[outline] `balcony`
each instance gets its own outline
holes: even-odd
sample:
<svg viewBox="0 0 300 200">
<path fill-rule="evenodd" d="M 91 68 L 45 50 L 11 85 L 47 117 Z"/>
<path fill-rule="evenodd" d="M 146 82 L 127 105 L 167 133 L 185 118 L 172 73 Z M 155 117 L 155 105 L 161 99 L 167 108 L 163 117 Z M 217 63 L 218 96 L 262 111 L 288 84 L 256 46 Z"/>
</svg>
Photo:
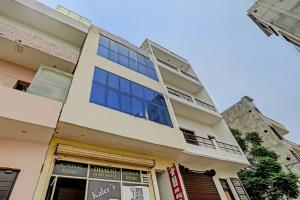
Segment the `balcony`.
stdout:
<svg viewBox="0 0 300 200">
<path fill-rule="evenodd" d="M 209 125 L 213 125 L 221 119 L 221 115 L 217 112 L 215 107 L 214 106 L 200 100 L 188 95 L 178 91 L 172 88 L 168 87 L 168 93 L 171 95 L 168 95 L 171 101 L 174 110 L 176 114 L 180 115 L 187 118 L 205 123 Z"/>
<path fill-rule="evenodd" d="M 198 78 L 182 70 L 171 65 L 160 60 L 158 60 L 158 64 L 164 82 L 168 83 L 191 93 L 195 94 L 199 92 L 200 92 L 203 87 L 202 83 L 200 82 Z"/>
<path fill-rule="evenodd" d="M 197 156 L 193 158 L 196 159 L 201 159 L 201 157 L 211 158 L 221 160 L 220 164 L 223 160 L 236 163 L 241 163 L 247 165 L 248 163 L 247 159 L 246 158 L 243 153 L 237 145 L 234 145 L 218 141 L 214 139 L 206 138 L 190 134 L 183 133 L 186 141 L 186 146 L 184 152 L 186 155 L 186 159 L 190 159 L 194 156 Z M 205 159 L 202 158 L 202 161 L 205 162 Z M 213 161 L 207 161 L 206 159 L 206 162 L 215 162 Z M 198 162 L 196 161 L 191 161 L 194 162 Z"/>
</svg>

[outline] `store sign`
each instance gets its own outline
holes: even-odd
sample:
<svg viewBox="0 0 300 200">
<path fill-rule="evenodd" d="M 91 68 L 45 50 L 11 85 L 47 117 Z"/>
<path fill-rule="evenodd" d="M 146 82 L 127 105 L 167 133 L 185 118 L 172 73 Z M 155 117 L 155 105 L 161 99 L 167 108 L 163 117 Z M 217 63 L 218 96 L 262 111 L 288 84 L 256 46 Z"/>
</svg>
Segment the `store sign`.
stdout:
<svg viewBox="0 0 300 200">
<path fill-rule="evenodd" d="M 96 180 L 89 180 L 88 187 L 88 189 L 87 200 L 121 200 L 121 189 L 120 182 L 99 181 Z"/>
<path fill-rule="evenodd" d="M 171 165 L 173 166 L 166 168 L 168 169 L 169 177 L 171 182 L 173 194 L 174 196 L 174 200 L 184 200 L 184 196 L 181 183 L 180 182 L 179 175 L 175 164 Z"/>
<path fill-rule="evenodd" d="M 136 170 L 122 169 L 122 181 L 135 182 L 141 182 L 141 175 L 140 171 Z"/>
<path fill-rule="evenodd" d="M 115 180 L 121 180 L 121 170 L 118 168 L 108 167 L 92 165 L 90 166 L 89 177 L 94 178 L 104 179 Z"/>
<path fill-rule="evenodd" d="M 86 177 L 87 175 L 87 169 L 88 165 L 87 164 L 75 163 L 76 162 L 61 161 L 57 160 L 54 167 L 53 174 L 60 175 L 69 176 Z"/>
<path fill-rule="evenodd" d="M 150 200 L 150 196 L 149 187 L 144 185 L 130 184 L 123 184 L 122 187 L 122 200 Z"/>
</svg>

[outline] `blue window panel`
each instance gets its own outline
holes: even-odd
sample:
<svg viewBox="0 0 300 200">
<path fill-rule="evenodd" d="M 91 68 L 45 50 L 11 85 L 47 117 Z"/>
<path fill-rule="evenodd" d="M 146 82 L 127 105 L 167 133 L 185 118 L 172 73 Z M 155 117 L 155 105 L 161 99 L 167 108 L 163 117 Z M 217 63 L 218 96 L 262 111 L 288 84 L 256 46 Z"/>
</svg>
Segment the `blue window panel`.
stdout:
<svg viewBox="0 0 300 200">
<path fill-rule="evenodd" d="M 135 61 L 131 59 L 129 59 L 129 68 L 135 71 L 138 71 L 138 63 Z"/>
<path fill-rule="evenodd" d="M 157 80 L 157 76 L 154 70 L 151 69 L 146 67 L 145 65 L 139 64 L 139 72 L 142 74 L 155 80 Z"/>
<path fill-rule="evenodd" d="M 160 123 L 161 122 L 160 117 L 159 111 L 159 107 L 153 104 L 148 103 L 147 106 L 147 111 L 149 119 L 149 120 Z"/>
<path fill-rule="evenodd" d="M 113 51 L 109 51 L 109 60 L 113 61 L 114 62 L 118 63 L 118 53 L 116 53 Z"/>
<path fill-rule="evenodd" d="M 139 69 L 139 72 L 142 74 L 147 76 L 147 70 L 148 68 L 144 65 L 140 64 L 138 65 Z"/>
<path fill-rule="evenodd" d="M 159 108 L 159 112 L 161 121 L 161 123 L 170 127 L 173 127 L 172 122 L 170 118 L 170 116 L 168 110 L 163 108 Z"/>
<path fill-rule="evenodd" d="M 110 108 L 114 109 L 118 109 L 120 108 L 120 104 L 119 100 L 120 100 L 118 92 L 114 90 L 108 89 L 107 90 L 107 98 L 106 105 Z"/>
<path fill-rule="evenodd" d="M 150 59 L 146 58 L 146 66 L 149 68 L 154 70 L 154 65 L 152 61 Z"/>
<path fill-rule="evenodd" d="M 114 52 L 118 53 L 119 45 L 119 44 L 111 40 L 110 41 L 110 50 L 114 51 Z"/>
<path fill-rule="evenodd" d="M 100 42 L 99 40 L 100 45 L 104 46 L 105 47 L 109 48 L 109 39 L 103 36 L 100 36 Z"/>
<path fill-rule="evenodd" d="M 155 92 L 152 90 L 145 87 L 143 87 L 143 89 L 144 99 L 149 102 L 153 102 L 155 96 Z"/>
<path fill-rule="evenodd" d="M 131 94 L 136 97 L 143 98 L 143 91 L 142 86 L 137 84 L 133 82 L 131 82 Z"/>
<path fill-rule="evenodd" d="M 137 55 L 134 51 L 130 50 L 129 51 L 129 58 L 135 61 L 137 61 Z"/>
<path fill-rule="evenodd" d="M 130 91 L 130 81 L 126 79 L 120 77 L 120 88 L 121 92 L 129 94 L 131 94 Z"/>
<path fill-rule="evenodd" d="M 124 47 L 126 46 L 120 45 L 119 44 L 119 49 L 118 50 L 119 54 L 121 54 L 127 57 L 128 57 L 129 52 L 128 48 Z"/>
<path fill-rule="evenodd" d="M 162 94 L 158 93 L 157 94 L 155 98 L 155 104 L 162 106 L 162 107 L 166 108 L 166 105 L 165 100 Z"/>
<path fill-rule="evenodd" d="M 119 76 L 116 75 L 111 73 L 108 73 L 108 77 L 107 84 L 108 87 L 113 88 L 117 90 L 119 90 Z"/>
<path fill-rule="evenodd" d="M 122 56 L 124 55 L 119 54 L 119 64 L 124 66 L 127 67 L 128 67 L 128 57 Z"/>
<path fill-rule="evenodd" d="M 157 75 L 155 71 L 149 68 L 148 67 L 147 73 L 149 77 L 155 80 L 159 80 L 158 79 Z"/>
<path fill-rule="evenodd" d="M 109 56 L 109 50 L 106 48 L 102 46 L 98 46 L 97 54 L 105 58 L 108 58 Z"/>
<path fill-rule="evenodd" d="M 131 104 L 132 106 L 131 102 L 131 98 L 130 96 L 125 94 L 121 94 L 120 98 L 121 102 L 121 111 L 131 114 L 132 109 L 131 108 Z"/>
<path fill-rule="evenodd" d="M 144 104 L 142 100 L 134 97 L 132 97 L 132 115 L 136 116 L 137 117 L 145 118 L 145 113 Z"/>
<path fill-rule="evenodd" d="M 146 65 L 145 57 L 143 55 L 139 54 L 137 54 L 138 62 L 144 65 Z"/>
<path fill-rule="evenodd" d="M 95 67 L 93 79 L 94 82 L 100 83 L 104 85 L 106 85 L 107 73 L 107 72 L 97 67 Z"/>
<path fill-rule="evenodd" d="M 90 100 L 90 102 L 100 105 L 104 105 L 105 103 L 105 87 L 96 83 L 93 83 L 92 86 Z"/>
</svg>

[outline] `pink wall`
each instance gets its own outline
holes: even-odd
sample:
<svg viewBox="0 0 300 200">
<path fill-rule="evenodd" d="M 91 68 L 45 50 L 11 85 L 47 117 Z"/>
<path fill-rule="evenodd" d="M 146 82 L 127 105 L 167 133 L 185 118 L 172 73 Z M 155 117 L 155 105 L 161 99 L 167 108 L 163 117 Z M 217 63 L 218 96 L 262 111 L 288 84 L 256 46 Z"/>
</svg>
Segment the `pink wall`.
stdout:
<svg viewBox="0 0 300 200">
<path fill-rule="evenodd" d="M 15 83 L 19 80 L 25 81 L 30 83 L 35 75 L 36 72 L 34 70 L 17 65 L 4 60 L 0 59 L 0 85 L 6 86 L 11 88 L 14 87 Z"/>
<path fill-rule="evenodd" d="M 32 200 L 38 180 L 40 174 L 41 168 L 45 158 L 48 146 L 49 145 L 43 144 L 14 140 L 0 139 L 0 167 L 6 167 L 10 168 L 19 169 L 20 171 L 19 175 L 17 179 L 11 195 L 9 200 Z"/>
</svg>

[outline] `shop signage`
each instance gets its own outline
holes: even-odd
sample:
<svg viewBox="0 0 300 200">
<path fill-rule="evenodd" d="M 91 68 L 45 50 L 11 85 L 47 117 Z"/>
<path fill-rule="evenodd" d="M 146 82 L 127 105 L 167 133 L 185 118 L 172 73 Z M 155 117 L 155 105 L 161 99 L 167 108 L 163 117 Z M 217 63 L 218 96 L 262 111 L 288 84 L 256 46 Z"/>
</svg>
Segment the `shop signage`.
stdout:
<svg viewBox="0 0 300 200">
<path fill-rule="evenodd" d="M 122 169 L 122 181 L 135 182 L 141 182 L 141 175 L 140 171 L 136 170 L 124 169 Z"/>
<path fill-rule="evenodd" d="M 121 180 L 121 170 L 118 168 L 108 167 L 92 165 L 90 166 L 89 177 L 94 178 L 104 179 L 115 180 Z"/>
<path fill-rule="evenodd" d="M 89 180 L 88 189 L 87 200 L 121 200 L 121 189 L 120 182 L 99 181 L 95 180 Z"/>
<path fill-rule="evenodd" d="M 87 175 L 87 164 L 78 163 L 65 161 L 61 161 L 57 160 L 54 167 L 53 174 L 60 175 L 69 176 L 86 177 Z"/>
<path fill-rule="evenodd" d="M 175 164 L 174 164 L 166 169 L 168 169 L 169 176 L 171 183 L 173 193 L 174 197 L 174 200 L 184 200 L 184 196 L 181 183 L 180 182 L 178 171 Z"/>
<path fill-rule="evenodd" d="M 122 200 L 150 200 L 150 196 L 149 187 L 145 185 L 129 184 L 125 184 L 125 182 L 122 186 Z"/>
</svg>

